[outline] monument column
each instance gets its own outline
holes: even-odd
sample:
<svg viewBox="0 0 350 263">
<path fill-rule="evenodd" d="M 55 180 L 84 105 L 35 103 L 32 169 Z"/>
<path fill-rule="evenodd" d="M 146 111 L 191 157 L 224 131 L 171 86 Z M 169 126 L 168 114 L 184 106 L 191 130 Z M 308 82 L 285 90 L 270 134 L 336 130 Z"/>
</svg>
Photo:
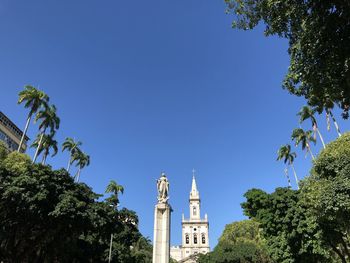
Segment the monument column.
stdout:
<svg viewBox="0 0 350 263">
<path fill-rule="evenodd" d="M 162 173 L 160 179 L 157 180 L 158 198 L 158 202 L 155 207 L 154 222 L 154 227 L 153 250 L 153 263 L 169 263 L 170 257 L 170 226 L 172 207 L 168 204 L 169 194 L 169 183 L 166 177 L 165 173 Z"/>
</svg>

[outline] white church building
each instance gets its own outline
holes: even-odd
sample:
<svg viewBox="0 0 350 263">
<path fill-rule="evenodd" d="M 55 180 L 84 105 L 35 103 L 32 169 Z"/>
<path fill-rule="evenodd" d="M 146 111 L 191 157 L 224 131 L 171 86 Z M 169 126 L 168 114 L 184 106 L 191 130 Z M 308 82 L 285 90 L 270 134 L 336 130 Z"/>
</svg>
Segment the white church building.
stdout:
<svg viewBox="0 0 350 263">
<path fill-rule="evenodd" d="M 204 219 L 201 218 L 200 209 L 200 198 L 195 179 L 194 175 L 193 178 L 189 201 L 190 214 L 189 219 L 185 219 L 184 214 L 182 214 L 182 246 L 172 246 L 170 249 L 170 257 L 179 262 L 184 263 L 184 262 L 188 263 L 195 262 L 193 258 L 195 254 L 201 253 L 204 254 L 210 252 L 209 241 L 209 224 L 207 215 L 206 213 Z"/>
</svg>

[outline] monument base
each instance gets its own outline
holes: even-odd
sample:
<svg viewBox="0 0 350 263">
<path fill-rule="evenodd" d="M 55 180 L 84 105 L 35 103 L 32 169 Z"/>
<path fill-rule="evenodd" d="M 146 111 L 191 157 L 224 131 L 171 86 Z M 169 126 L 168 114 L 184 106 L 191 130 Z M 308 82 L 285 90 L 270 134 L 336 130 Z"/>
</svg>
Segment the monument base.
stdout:
<svg viewBox="0 0 350 263">
<path fill-rule="evenodd" d="M 153 263 L 169 263 L 170 257 L 170 222 L 172 209 L 170 205 L 166 203 L 159 203 L 155 207 L 154 224 L 154 228 L 153 251 Z"/>
</svg>

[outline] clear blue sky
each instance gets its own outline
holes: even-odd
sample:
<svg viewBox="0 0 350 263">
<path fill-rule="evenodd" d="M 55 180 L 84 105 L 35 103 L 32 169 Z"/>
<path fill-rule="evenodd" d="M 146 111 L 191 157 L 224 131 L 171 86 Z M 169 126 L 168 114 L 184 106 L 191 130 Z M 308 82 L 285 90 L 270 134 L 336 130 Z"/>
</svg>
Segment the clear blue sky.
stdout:
<svg viewBox="0 0 350 263">
<path fill-rule="evenodd" d="M 225 1 L 191 0 L 168 1 L 164 0 L 143 1 L 51 0 L 0 0 L 0 109 L 23 129 L 27 111 L 16 103 L 18 93 L 26 83 L 38 86 L 50 95 L 52 103 L 56 104 L 61 121 L 61 127 L 57 135 L 60 143 L 68 136 L 84 141 L 83 149 L 91 155 L 91 165 L 83 171 L 81 179 L 99 193 L 103 193 L 108 182 L 113 179 L 125 187 L 125 192 L 121 199 L 121 204 L 137 212 L 140 220 L 140 230 L 145 236 L 153 237 L 153 211 L 156 200 L 156 180 L 162 170 L 166 172 L 171 183 L 170 202 L 174 210 L 172 217 L 172 244 L 181 244 L 181 212 L 188 216 L 188 201 L 193 167 L 197 170 L 197 183 L 202 199 L 202 213 L 209 213 L 211 247 L 215 246 L 226 224 L 244 218 L 239 204 L 244 201 L 243 194 L 253 186 L 270 191 L 279 186 L 286 186 L 282 163 L 276 163 L 276 153 L 279 146 L 289 141 L 291 130 L 298 125 L 296 113 L 303 104 L 303 99 L 292 97 L 280 87 L 288 65 L 287 43 L 283 39 L 263 37 L 262 28 L 245 32 L 231 29 L 232 16 L 225 14 Z M 297 149 L 296 169 L 300 177 L 306 176 L 311 160 Z M 50 163 L 56 168 L 65 167 L 68 159 L 67 153 L 59 153 Z M 333 127 L 328 134 L 325 128 L 325 116 L 320 116 L 319 121 L 327 142 L 336 137 Z M 350 126 L 338 117 L 341 129 L 348 130 Z M 37 126 L 30 126 L 29 137 L 35 137 Z"/>
</svg>

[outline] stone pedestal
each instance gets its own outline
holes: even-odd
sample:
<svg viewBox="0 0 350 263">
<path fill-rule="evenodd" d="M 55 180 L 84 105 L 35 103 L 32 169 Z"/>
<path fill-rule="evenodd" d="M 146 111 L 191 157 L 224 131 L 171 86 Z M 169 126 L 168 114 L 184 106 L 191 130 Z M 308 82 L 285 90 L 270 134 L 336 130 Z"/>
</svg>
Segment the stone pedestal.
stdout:
<svg viewBox="0 0 350 263">
<path fill-rule="evenodd" d="M 166 203 L 158 203 L 155 207 L 154 224 L 154 228 L 153 251 L 153 263 L 169 263 L 170 257 L 170 226 L 171 214 L 172 210 L 170 205 Z"/>
</svg>

